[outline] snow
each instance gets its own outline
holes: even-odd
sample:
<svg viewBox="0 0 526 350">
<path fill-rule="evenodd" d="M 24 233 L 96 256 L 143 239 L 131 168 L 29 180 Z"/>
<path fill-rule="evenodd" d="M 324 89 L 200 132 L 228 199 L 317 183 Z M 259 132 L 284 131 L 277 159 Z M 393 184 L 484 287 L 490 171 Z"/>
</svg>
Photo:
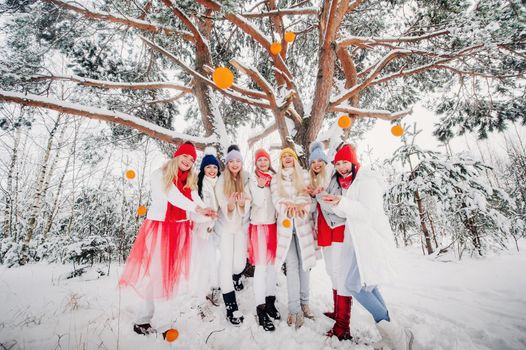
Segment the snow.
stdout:
<svg viewBox="0 0 526 350">
<path fill-rule="evenodd" d="M 290 329 L 282 319 L 274 333 L 265 333 L 256 323 L 252 279 L 246 281 L 246 289 L 238 293 L 240 308 L 245 315 L 245 323 L 239 328 L 228 325 L 224 315 L 224 306 L 211 307 L 216 320 L 204 322 L 197 315 L 197 301 L 186 295 L 179 295 L 171 301 L 157 305 L 156 325 L 171 321 L 181 334 L 174 343 L 168 344 L 159 336 L 144 337 L 134 334 L 131 328 L 140 300 L 130 291 L 117 289 L 117 281 L 122 265 L 112 264 L 109 276 L 100 276 L 95 267 L 83 276 L 65 280 L 64 275 L 72 271 L 71 265 L 35 264 L 10 269 L 0 265 L 0 298 L 4 301 L 0 307 L 0 344 L 9 349 L 53 349 L 57 348 L 114 349 L 283 349 L 373 349 L 372 343 L 378 341 L 380 337 L 370 316 L 355 302 L 352 312 L 351 329 L 358 342 L 339 342 L 335 339 L 329 339 L 323 335 L 333 324 L 321 313 L 331 308 L 332 300 L 329 281 L 321 259 L 311 273 L 311 306 L 317 317 L 316 321 L 306 320 L 305 326 L 297 331 Z M 523 272 L 526 261 L 526 241 L 520 243 L 521 253 L 509 252 L 480 259 L 465 258 L 461 261 L 437 261 L 430 257 L 423 257 L 417 249 L 397 251 L 394 265 L 398 267 L 398 279 L 382 288 L 392 318 L 411 328 L 415 335 L 415 349 L 500 349 L 525 349 L 526 343 L 526 276 Z M 286 318 L 286 277 L 280 273 L 278 280 L 278 308 Z M 107 272 L 109 266 L 100 266 L 99 270 Z"/>
</svg>

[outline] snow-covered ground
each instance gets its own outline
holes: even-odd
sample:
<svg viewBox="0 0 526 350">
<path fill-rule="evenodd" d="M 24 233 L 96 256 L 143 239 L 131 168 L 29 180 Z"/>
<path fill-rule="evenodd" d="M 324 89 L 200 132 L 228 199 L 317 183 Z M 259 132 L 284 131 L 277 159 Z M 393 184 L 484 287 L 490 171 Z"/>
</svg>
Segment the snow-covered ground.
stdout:
<svg viewBox="0 0 526 350">
<path fill-rule="evenodd" d="M 332 299 L 329 280 L 325 273 L 323 263 L 320 259 L 311 276 L 311 305 L 318 318 L 314 321 L 306 320 L 305 326 L 297 331 L 289 328 L 283 320 L 274 333 L 266 333 L 254 322 L 255 307 L 250 278 L 245 284 L 249 287 L 239 293 L 240 308 L 246 317 L 243 327 L 237 328 L 227 324 L 222 306 L 213 309 L 216 319 L 209 323 L 201 320 L 193 306 L 197 303 L 188 296 L 179 296 L 169 303 L 159 304 L 155 322 L 159 324 L 171 321 L 181 336 L 170 345 L 159 336 L 144 337 L 134 334 L 131 328 L 135 312 L 141 301 L 130 292 L 117 290 L 116 283 L 121 266 L 113 264 L 110 276 L 97 278 L 95 270 L 80 278 L 64 279 L 63 276 L 72 270 L 71 266 L 39 264 L 10 269 L 0 266 L 0 349 L 273 349 L 374 349 L 374 343 L 380 339 L 371 317 L 355 302 L 350 325 L 356 341 L 341 342 L 323 336 L 333 323 L 321 314 L 331 307 Z M 526 242 L 522 242 L 520 253 L 509 251 L 500 255 L 476 259 L 466 258 L 460 262 L 456 261 L 443 262 L 424 257 L 415 250 L 398 251 L 396 258 L 400 273 L 393 283 L 382 288 L 392 316 L 413 330 L 416 340 L 414 349 L 499 349 L 526 349 Z M 279 275 L 279 308 L 286 317 L 285 276 Z"/>
</svg>

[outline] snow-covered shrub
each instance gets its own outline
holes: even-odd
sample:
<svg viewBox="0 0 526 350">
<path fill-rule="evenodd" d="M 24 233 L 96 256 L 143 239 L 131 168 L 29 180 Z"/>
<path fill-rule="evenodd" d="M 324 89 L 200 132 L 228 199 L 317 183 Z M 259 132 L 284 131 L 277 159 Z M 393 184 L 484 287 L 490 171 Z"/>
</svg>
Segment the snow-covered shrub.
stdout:
<svg viewBox="0 0 526 350">
<path fill-rule="evenodd" d="M 97 258 L 101 261 L 111 259 L 111 255 L 115 252 L 116 248 L 112 238 L 93 235 L 72 243 L 67 246 L 66 253 L 66 258 L 77 264 L 84 264 L 88 263 L 93 264 L 95 259 Z"/>
</svg>

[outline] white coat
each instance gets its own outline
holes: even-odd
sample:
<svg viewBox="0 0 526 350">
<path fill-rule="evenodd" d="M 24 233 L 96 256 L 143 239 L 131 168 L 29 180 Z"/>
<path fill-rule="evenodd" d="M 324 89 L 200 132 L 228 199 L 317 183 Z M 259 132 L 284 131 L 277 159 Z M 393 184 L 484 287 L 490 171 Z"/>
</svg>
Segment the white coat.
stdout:
<svg viewBox="0 0 526 350">
<path fill-rule="evenodd" d="M 164 221 L 166 216 L 167 207 L 169 202 L 173 205 L 188 212 L 195 212 L 196 207 L 201 203 L 200 198 L 196 201 L 196 194 L 192 195 L 193 200 L 189 199 L 182 194 L 174 184 L 170 185 L 169 189 L 165 192 L 163 178 L 161 169 L 156 169 L 151 176 L 151 193 L 152 201 L 147 213 L 147 220 Z"/>
<path fill-rule="evenodd" d="M 268 224 L 272 224 L 276 222 L 276 211 L 274 205 L 272 201 L 272 197 L 271 192 L 269 187 L 260 188 L 257 182 L 257 178 L 256 174 L 252 174 L 249 180 L 249 188 L 252 199 L 250 215 L 250 223 L 254 225 Z"/>
<path fill-rule="evenodd" d="M 276 257 L 276 266 L 281 266 L 285 260 L 291 243 L 294 226 L 296 227 L 296 233 L 300 244 L 302 264 L 305 272 L 315 266 L 316 261 L 312 223 L 311 216 L 307 214 L 304 220 L 298 217 L 294 218 L 295 225 L 291 225 L 288 228 L 283 226 L 282 222 L 286 219 L 292 220 L 287 217 L 284 202 L 290 201 L 296 204 L 306 204 L 311 205 L 312 200 L 308 194 L 304 193 L 300 194 L 296 193 L 292 178 L 284 177 L 284 189 L 287 196 L 282 196 L 279 192 L 277 181 L 278 174 L 272 178 L 271 184 L 272 200 L 277 213 L 277 229 L 278 237 Z M 307 184 L 308 176 L 304 171 L 304 183 Z"/>
<path fill-rule="evenodd" d="M 350 257 L 354 252 L 360 277 L 361 287 L 371 287 L 390 280 L 394 274 L 391 265 L 394 246 L 393 235 L 383 208 L 383 182 L 381 176 L 363 166 L 358 172 L 354 181 L 348 189 L 344 190 L 341 200 L 332 210 L 338 215 L 346 218 L 345 236 L 343 244 L 342 257 Z M 342 272 L 349 272 L 352 268 L 350 259 L 342 259 Z M 347 275 L 347 287 L 357 281 L 351 281 Z"/>
</svg>

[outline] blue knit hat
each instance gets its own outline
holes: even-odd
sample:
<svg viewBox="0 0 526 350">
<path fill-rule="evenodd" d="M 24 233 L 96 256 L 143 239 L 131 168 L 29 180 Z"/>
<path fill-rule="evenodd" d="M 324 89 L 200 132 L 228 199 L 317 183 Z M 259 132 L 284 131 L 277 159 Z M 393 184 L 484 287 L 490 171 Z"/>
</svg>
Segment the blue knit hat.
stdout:
<svg viewBox="0 0 526 350">
<path fill-rule="evenodd" d="M 218 169 L 220 168 L 218 159 L 216 156 L 217 153 L 214 147 L 210 146 L 207 146 L 204 151 L 204 156 L 201 161 L 200 167 L 200 171 L 203 171 L 206 166 L 211 165 L 215 165 Z"/>
<path fill-rule="evenodd" d="M 324 153 L 323 149 L 323 145 L 319 142 L 313 142 L 309 147 L 310 156 L 309 157 L 309 164 L 316 160 L 321 160 L 325 162 L 326 164 L 328 163 L 328 159 L 326 154 Z"/>
</svg>

